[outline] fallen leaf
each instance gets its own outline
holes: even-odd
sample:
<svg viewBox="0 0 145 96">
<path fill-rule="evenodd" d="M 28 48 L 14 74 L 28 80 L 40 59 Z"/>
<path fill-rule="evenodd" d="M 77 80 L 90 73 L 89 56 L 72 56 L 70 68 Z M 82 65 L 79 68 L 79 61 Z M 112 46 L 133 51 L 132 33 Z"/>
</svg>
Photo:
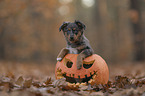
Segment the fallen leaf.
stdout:
<svg viewBox="0 0 145 96">
<path fill-rule="evenodd" d="M 20 86 L 22 86 L 24 81 L 23 77 L 21 76 L 20 76 L 15 83 L 16 84 Z"/>
<path fill-rule="evenodd" d="M 25 80 L 23 86 L 25 88 L 30 88 L 30 87 L 32 84 L 32 79 L 27 79 L 29 80 Z"/>
</svg>

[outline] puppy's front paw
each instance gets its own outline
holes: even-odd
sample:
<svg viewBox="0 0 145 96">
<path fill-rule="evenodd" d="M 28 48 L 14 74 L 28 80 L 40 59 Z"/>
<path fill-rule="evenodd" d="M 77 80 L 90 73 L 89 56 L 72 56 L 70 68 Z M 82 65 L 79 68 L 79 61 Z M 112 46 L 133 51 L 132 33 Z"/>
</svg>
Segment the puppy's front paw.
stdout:
<svg viewBox="0 0 145 96">
<path fill-rule="evenodd" d="M 62 61 L 62 58 L 60 57 L 56 59 L 58 60 L 56 61 Z"/>
<path fill-rule="evenodd" d="M 82 65 L 82 61 L 81 60 L 77 60 L 77 68 L 78 70 L 81 69 Z"/>
</svg>

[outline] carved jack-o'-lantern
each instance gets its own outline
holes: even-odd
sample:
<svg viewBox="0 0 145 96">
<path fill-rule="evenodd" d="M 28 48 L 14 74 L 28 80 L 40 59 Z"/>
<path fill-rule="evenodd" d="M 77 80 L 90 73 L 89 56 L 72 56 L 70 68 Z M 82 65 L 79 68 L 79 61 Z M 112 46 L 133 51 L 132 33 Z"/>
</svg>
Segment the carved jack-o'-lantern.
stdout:
<svg viewBox="0 0 145 96">
<path fill-rule="evenodd" d="M 55 72 L 56 79 L 66 78 L 66 81 L 70 83 L 68 84 L 75 84 L 79 85 L 81 84 L 83 85 L 89 83 L 92 85 L 95 84 L 106 84 L 108 82 L 109 76 L 109 72 L 108 67 L 106 63 L 99 55 L 95 54 L 84 59 L 82 68 L 79 71 L 77 68 L 76 62 L 78 54 L 67 54 L 60 63 L 59 60 L 56 65 Z"/>
</svg>

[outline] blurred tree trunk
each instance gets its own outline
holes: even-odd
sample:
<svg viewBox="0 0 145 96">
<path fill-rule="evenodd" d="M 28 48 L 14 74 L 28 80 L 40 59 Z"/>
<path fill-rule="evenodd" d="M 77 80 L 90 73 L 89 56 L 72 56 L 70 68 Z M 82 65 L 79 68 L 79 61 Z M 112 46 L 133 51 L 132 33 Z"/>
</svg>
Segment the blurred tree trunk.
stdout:
<svg viewBox="0 0 145 96">
<path fill-rule="evenodd" d="M 135 60 L 137 61 L 141 61 L 145 59 L 145 1 L 143 0 L 130 0 L 131 4 L 131 11 L 130 13 L 132 24 L 134 35 L 134 47 L 135 53 L 134 51 L 135 55 Z"/>
<path fill-rule="evenodd" d="M 0 1 L 0 51 L 0 57 L 6 59 L 6 60 L 25 61 L 40 61 L 51 60 L 55 60 L 57 54 L 54 50 L 54 48 L 57 49 L 57 42 L 53 39 L 57 39 L 59 38 L 55 38 L 55 34 L 58 33 L 57 24 L 59 21 L 57 17 L 56 12 L 58 1 L 52 0 L 24 0 L 26 1 L 17 0 L 13 1 L 9 0 L 4 0 Z"/>
<path fill-rule="evenodd" d="M 4 51 L 4 47 L 3 38 L 2 39 L 3 35 L 3 33 L 4 32 L 0 31 L 0 60 L 3 59 L 4 59 L 4 55 L 5 55 Z M 1 27 L 0 30 L 3 30 Z"/>
<path fill-rule="evenodd" d="M 97 51 L 96 52 L 100 54 L 104 57 L 109 61 L 115 61 L 113 62 L 120 61 L 131 61 L 133 57 L 132 52 L 133 52 L 132 47 L 132 37 L 131 28 L 129 20 L 128 12 L 129 6 L 129 0 L 122 0 L 121 2 L 118 0 L 97 0 L 95 5 L 96 7 L 94 11 L 94 18 L 93 18 L 95 22 L 94 23 L 96 26 L 96 34 L 97 38 L 96 38 L 99 43 L 96 48 Z"/>
</svg>

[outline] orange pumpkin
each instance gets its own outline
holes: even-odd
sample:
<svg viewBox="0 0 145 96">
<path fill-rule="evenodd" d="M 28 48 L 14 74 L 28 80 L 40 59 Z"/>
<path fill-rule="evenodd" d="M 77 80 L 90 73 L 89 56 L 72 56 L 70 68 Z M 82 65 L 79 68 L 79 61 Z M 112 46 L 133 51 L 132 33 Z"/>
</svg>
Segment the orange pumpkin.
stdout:
<svg viewBox="0 0 145 96">
<path fill-rule="evenodd" d="M 79 71 L 77 68 L 76 62 L 78 54 L 67 54 L 60 63 L 59 60 L 56 65 L 55 72 L 56 79 L 66 78 L 66 81 L 70 83 L 68 84 L 76 84 L 78 85 L 83 84 L 81 85 L 90 83 L 91 85 L 96 84 L 106 84 L 108 82 L 109 76 L 109 72 L 108 67 L 106 63 L 99 55 L 95 54 L 92 55 L 84 59 L 82 68 Z"/>
</svg>

